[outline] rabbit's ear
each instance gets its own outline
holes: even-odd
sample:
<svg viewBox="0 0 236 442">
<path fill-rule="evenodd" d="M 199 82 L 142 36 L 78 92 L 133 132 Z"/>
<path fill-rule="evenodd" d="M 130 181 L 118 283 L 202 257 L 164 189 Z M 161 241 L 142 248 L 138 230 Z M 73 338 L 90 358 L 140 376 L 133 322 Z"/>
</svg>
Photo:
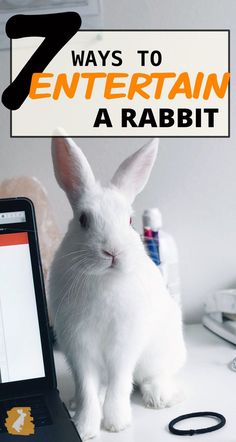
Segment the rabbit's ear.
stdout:
<svg viewBox="0 0 236 442">
<path fill-rule="evenodd" d="M 60 186 L 67 194 L 72 203 L 76 199 L 77 199 L 84 190 L 90 189 L 94 186 L 95 180 L 92 170 L 86 158 L 81 150 L 72 139 L 66 138 L 64 132 L 59 130 L 54 134 L 64 136 L 64 138 L 52 138 L 52 156 L 55 176 Z"/>
<path fill-rule="evenodd" d="M 150 142 L 144 146 L 129 157 L 121 164 L 111 181 L 128 199 L 132 203 L 136 196 L 138 194 L 142 191 L 146 184 L 148 180 L 157 155 L 159 139 L 154 139 Z"/>
</svg>

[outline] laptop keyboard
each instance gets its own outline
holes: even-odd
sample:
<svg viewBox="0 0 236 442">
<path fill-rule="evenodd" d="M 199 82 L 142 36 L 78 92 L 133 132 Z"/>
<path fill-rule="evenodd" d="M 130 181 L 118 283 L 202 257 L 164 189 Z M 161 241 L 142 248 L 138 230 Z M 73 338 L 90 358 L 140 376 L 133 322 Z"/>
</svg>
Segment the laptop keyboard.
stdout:
<svg viewBox="0 0 236 442">
<path fill-rule="evenodd" d="M 39 427 L 52 424 L 52 420 L 48 409 L 46 405 L 43 397 L 38 396 L 36 397 L 31 397 L 15 399 L 12 400 L 0 401 L 0 434 L 7 432 L 5 425 L 5 420 L 7 417 L 7 411 L 14 407 L 31 407 L 31 415 L 33 418 L 33 422 L 35 427 Z"/>
</svg>

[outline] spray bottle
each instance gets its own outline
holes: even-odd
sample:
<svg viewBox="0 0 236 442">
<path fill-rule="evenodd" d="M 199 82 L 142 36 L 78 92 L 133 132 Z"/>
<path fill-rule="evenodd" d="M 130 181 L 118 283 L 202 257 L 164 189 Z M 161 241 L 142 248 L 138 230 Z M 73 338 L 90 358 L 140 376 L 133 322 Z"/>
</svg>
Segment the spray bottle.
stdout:
<svg viewBox="0 0 236 442">
<path fill-rule="evenodd" d="M 144 240 L 146 243 L 146 234 L 147 230 L 151 230 L 153 239 L 155 243 L 157 250 L 157 256 L 159 256 L 159 263 L 155 262 L 161 270 L 165 283 L 171 295 L 179 304 L 181 299 L 180 288 L 179 266 L 178 259 L 178 252 L 176 243 L 173 237 L 169 234 L 162 230 L 162 217 L 161 213 L 158 208 L 151 208 L 145 210 L 143 215 Z M 147 250 L 150 255 L 148 248 L 147 246 Z M 153 253 L 151 257 L 152 259 Z"/>
</svg>

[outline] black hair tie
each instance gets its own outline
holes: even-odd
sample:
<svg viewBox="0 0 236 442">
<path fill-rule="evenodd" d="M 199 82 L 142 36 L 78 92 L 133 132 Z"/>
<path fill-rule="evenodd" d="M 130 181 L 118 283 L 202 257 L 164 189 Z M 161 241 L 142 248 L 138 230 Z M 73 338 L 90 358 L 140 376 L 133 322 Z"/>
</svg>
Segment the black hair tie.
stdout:
<svg viewBox="0 0 236 442">
<path fill-rule="evenodd" d="M 177 435 L 190 435 L 192 436 L 196 434 L 201 434 L 210 432 L 215 431 L 221 428 L 225 425 L 226 421 L 225 417 L 222 415 L 218 413 L 214 412 L 196 412 L 194 413 L 193 413 L 182 415 L 172 420 L 169 424 L 169 431 L 174 434 Z M 203 416 L 212 417 L 218 419 L 219 423 L 210 427 L 201 428 L 197 429 L 181 430 L 174 427 L 175 424 L 183 420 L 195 417 L 201 417 Z"/>
</svg>

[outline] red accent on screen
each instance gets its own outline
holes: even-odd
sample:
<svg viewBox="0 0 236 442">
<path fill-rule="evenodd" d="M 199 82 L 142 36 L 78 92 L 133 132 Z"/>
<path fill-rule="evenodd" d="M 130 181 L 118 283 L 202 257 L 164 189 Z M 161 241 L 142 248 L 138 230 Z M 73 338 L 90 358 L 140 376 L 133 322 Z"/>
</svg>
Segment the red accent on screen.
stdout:
<svg viewBox="0 0 236 442">
<path fill-rule="evenodd" d="M 19 232 L 21 233 L 2 234 L 0 234 L 0 246 L 7 246 L 18 245 L 27 244 L 29 243 L 28 239 L 28 235 L 27 232 Z"/>
</svg>

